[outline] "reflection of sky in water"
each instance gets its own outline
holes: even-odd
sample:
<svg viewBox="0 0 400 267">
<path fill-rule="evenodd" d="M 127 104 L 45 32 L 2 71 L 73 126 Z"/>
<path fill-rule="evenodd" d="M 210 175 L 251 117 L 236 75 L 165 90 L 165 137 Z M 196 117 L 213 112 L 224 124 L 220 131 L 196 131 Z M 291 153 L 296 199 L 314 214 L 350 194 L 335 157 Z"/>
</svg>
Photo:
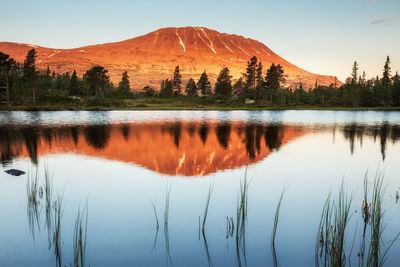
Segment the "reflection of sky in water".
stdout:
<svg viewBox="0 0 400 267">
<path fill-rule="evenodd" d="M 394 236 L 400 223 L 399 204 L 395 204 L 395 194 L 400 185 L 398 178 L 400 153 L 398 138 L 398 118 L 391 113 L 372 112 L 355 114 L 350 112 L 328 112 L 326 118 L 318 120 L 324 125 L 316 127 L 305 122 L 324 113 L 309 111 L 300 115 L 290 111 L 261 113 L 253 112 L 179 112 L 183 122 L 179 149 L 185 149 L 184 140 L 192 141 L 192 147 L 196 147 L 195 141 L 202 144 L 198 133 L 189 138 L 188 117 L 215 119 L 215 124 L 211 124 L 208 140 L 215 139 L 215 145 L 221 147 L 216 134 L 216 128 L 220 120 L 225 121 L 237 119 L 238 123 L 232 123 L 229 146 L 243 144 L 242 150 L 232 151 L 249 157 L 246 145 L 256 134 L 246 136 L 246 118 L 256 121 L 262 116 L 266 126 L 269 119 L 275 122 L 282 118 L 283 135 L 291 131 L 297 135 L 267 155 L 250 164 L 248 177 L 252 179 L 249 189 L 248 221 L 246 237 L 247 262 L 249 266 L 272 265 L 272 257 L 269 244 L 275 208 L 281 191 L 285 183 L 289 185 L 282 205 L 276 243 L 278 260 L 282 266 L 314 265 L 315 237 L 323 204 L 329 191 L 336 192 L 343 176 L 350 192 L 354 192 L 353 215 L 349 223 L 352 230 L 358 223 L 358 229 L 362 228 L 360 205 L 362 198 L 362 182 L 365 171 L 369 170 L 371 180 L 378 167 L 385 170 L 386 193 L 384 203 L 386 228 L 384 234 L 386 241 Z M 72 235 L 74 219 L 78 207 L 88 199 L 89 205 L 88 249 L 87 261 L 94 266 L 129 265 L 152 266 L 166 264 L 163 228 L 161 224 L 155 249 L 151 253 L 155 234 L 155 223 L 151 200 L 155 203 L 162 225 L 166 183 L 172 186 L 170 206 L 169 239 L 172 262 L 175 266 L 207 266 L 207 258 L 202 239 L 198 241 L 198 216 L 202 216 L 209 183 L 215 181 L 206 228 L 209 252 L 215 266 L 237 265 L 235 253 L 234 239 L 225 239 L 226 216 L 235 216 L 239 184 L 244 172 L 244 166 L 219 170 L 200 178 L 162 174 L 129 161 L 108 158 L 101 154 L 101 148 L 87 154 L 68 151 L 68 147 L 55 153 L 49 151 L 38 156 L 41 172 L 45 163 L 54 173 L 54 186 L 56 191 L 64 192 L 65 206 L 62 232 L 64 265 L 72 261 Z M 30 236 L 26 214 L 26 176 L 16 177 L 0 173 L 0 209 L 3 215 L 0 221 L 0 266 L 53 266 L 55 261 L 52 251 L 47 250 L 47 234 L 44 229 L 37 235 L 35 243 Z M 57 117 L 65 124 L 90 119 L 91 114 L 83 111 L 83 115 L 67 121 L 65 114 L 53 115 L 41 112 L 40 123 L 54 125 Z M 29 157 L 16 157 L 6 166 L 28 170 L 34 169 Z M 102 122 L 106 116 L 111 123 L 116 118 L 126 123 L 127 115 L 122 112 L 101 113 L 102 118 L 93 119 Z M 397 242 L 390 252 L 386 266 L 396 266 L 400 264 L 400 258 L 396 253 L 400 248 Z M 173 136 L 167 131 L 165 140 L 170 140 L 171 144 L 159 145 L 159 154 L 166 146 L 172 151 L 176 149 Z M 120 140 L 124 140 L 120 128 L 111 128 L 108 143 L 113 144 L 113 131 L 118 131 Z M 243 127 L 243 139 L 234 139 L 238 128 Z M 175 118 L 174 112 L 158 112 L 165 114 L 165 118 Z M 64 135 L 56 135 L 52 141 L 54 146 Z M 146 114 L 142 112 L 134 120 L 142 121 Z M 286 123 L 289 117 L 302 127 Z M 351 245 L 353 234 L 349 231 L 347 246 Z M 382 154 L 382 139 L 385 143 L 384 160 Z M 15 120 L 24 121 L 19 116 L 11 115 Z M 134 140 L 134 131 L 132 126 L 129 134 Z M 339 124 L 334 131 L 332 123 Z M 22 148 L 27 143 L 22 139 Z M 197 131 L 201 124 L 195 124 Z M 82 142 L 85 143 L 82 129 Z"/>
</svg>

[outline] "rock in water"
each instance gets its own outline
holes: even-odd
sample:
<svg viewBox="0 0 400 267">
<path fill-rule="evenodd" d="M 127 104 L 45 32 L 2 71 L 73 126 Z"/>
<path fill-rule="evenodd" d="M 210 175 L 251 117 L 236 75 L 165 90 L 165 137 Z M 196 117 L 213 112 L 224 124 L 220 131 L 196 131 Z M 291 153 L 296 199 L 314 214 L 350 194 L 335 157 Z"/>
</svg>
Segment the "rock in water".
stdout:
<svg viewBox="0 0 400 267">
<path fill-rule="evenodd" d="M 14 169 L 8 169 L 10 170 L 5 170 L 5 172 L 11 175 L 15 176 L 19 176 L 25 174 L 25 172 L 20 170 Z"/>
</svg>

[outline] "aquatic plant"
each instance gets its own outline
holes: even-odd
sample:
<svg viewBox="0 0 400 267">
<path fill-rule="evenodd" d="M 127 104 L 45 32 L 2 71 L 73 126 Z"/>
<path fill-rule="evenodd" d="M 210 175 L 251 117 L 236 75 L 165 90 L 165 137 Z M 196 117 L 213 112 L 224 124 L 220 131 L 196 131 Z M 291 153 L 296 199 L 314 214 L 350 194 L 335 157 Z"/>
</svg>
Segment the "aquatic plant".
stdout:
<svg viewBox="0 0 400 267">
<path fill-rule="evenodd" d="M 37 168 L 35 174 L 33 177 L 30 173 L 28 176 L 26 185 L 27 197 L 27 211 L 28 223 L 31 234 L 33 239 L 35 240 L 35 231 L 36 227 L 39 231 L 40 229 L 40 211 L 39 207 L 40 203 L 39 198 L 39 178 L 38 171 Z"/>
<path fill-rule="evenodd" d="M 347 258 L 344 247 L 345 243 L 345 235 L 349 220 L 351 216 L 350 211 L 351 204 L 353 199 L 352 194 L 349 195 L 344 185 L 344 181 L 342 181 L 337 199 L 332 200 L 329 194 L 322 211 L 320 223 L 318 231 L 316 251 L 316 255 L 319 255 L 324 266 L 344 266 L 347 260 Z M 318 258 L 316 258 L 316 265 L 318 265 Z"/>
<path fill-rule="evenodd" d="M 79 209 L 75 220 L 75 223 L 73 239 L 74 264 L 75 267 L 83 267 L 85 266 L 86 254 L 87 232 L 88 214 L 88 208 L 87 201 L 82 211 L 79 207 Z"/>
<path fill-rule="evenodd" d="M 62 245 L 61 238 L 61 221 L 63 213 L 63 196 L 58 194 L 57 199 L 54 203 L 54 221 L 53 223 L 54 227 L 53 231 L 53 235 L 54 253 L 56 257 L 56 265 L 57 267 L 61 267 L 62 265 L 62 254 L 61 243 Z"/>
<path fill-rule="evenodd" d="M 166 196 L 164 212 L 164 224 L 166 225 L 168 224 L 169 214 L 169 206 L 170 196 L 171 186 L 169 185 L 167 185 L 166 190 Z"/>
<path fill-rule="evenodd" d="M 274 266 L 278 266 L 276 253 L 275 246 L 275 241 L 277 228 L 279 221 L 280 209 L 285 191 L 286 190 L 286 186 L 285 186 L 282 191 L 277 205 L 275 213 L 274 222 L 272 233 L 271 242 L 271 246 L 273 258 Z"/>
<path fill-rule="evenodd" d="M 210 184 L 206 201 L 204 213 L 203 218 L 202 227 L 202 231 L 204 235 L 206 221 L 208 213 L 209 206 L 211 198 L 211 196 L 213 191 L 214 183 Z"/>
</svg>

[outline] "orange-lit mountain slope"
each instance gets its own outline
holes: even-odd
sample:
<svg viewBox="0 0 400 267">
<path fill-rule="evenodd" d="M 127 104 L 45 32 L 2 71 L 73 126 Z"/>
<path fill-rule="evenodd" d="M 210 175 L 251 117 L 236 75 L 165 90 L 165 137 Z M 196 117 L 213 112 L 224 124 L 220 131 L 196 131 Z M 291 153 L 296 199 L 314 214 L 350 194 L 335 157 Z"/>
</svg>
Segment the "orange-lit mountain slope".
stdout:
<svg viewBox="0 0 400 267">
<path fill-rule="evenodd" d="M 39 68 L 44 69 L 48 67 L 58 73 L 76 70 L 80 76 L 92 66 L 98 64 L 108 69 L 112 80 L 116 85 L 120 80 L 122 72 L 128 71 L 133 90 L 141 90 L 146 84 L 158 88 L 161 80 L 170 77 L 176 65 L 180 66 L 184 81 L 192 77 L 197 80 L 203 71 L 207 71 L 212 82 L 214 82 L 221 68 L 225 66 L 229 67 L 234 79 L 239 78 L 245 71 L 247 62 L 252 56 L 256 56 L 263 64 L 265 72 L 272 63 L 281 64 L 287 76 L 287 86 L 295 87 L 302 83 L 304 88 L 313 87 L 316 81 L 321 85 L 329 85 L 335 82 L 335 77 L 315 74 L 306 71 L 294 65 L 280 57 L 263 44 L 255 40 L 236 35 L 222 33 L 202 27 L 185 27 L 183 28 L 165 28 L 157 30 L 145 35 L 123 41 L 83 47 L 72 49 L 54 49 L 25 44 L 6 42 L 0 42 L 0 51 L 9 54 L 19 62 L 23 62 L 28 50 L 35 48 L 38 53 L 37 64 Z"/>
</svg>

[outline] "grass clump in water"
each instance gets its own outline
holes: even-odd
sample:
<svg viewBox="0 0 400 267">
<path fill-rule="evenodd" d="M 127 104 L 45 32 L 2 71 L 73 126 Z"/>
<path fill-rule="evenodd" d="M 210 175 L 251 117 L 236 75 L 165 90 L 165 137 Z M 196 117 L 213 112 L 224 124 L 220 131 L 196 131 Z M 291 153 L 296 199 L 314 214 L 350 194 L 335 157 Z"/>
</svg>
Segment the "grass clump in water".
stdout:
<svg viewBox="0 0 400 267">
<path fill-rule="evenodd" d="M 74 266 L 77 267 L 84 267 L 85 265 L 86 253 L 87 233 L 88 213 L 88 206 L 86 201 L 86 204 L 83 210 L 79 209 L 77 215 L 75 222 L 73 241 L 74 262 Z"/>
</svg>

